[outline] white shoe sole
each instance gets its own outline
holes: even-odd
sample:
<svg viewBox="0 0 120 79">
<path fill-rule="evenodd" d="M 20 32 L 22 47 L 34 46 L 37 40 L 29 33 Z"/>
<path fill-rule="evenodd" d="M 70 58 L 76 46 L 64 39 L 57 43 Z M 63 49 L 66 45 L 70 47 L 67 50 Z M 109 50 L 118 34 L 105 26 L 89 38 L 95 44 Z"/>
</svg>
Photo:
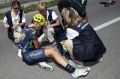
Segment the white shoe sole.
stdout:
<svg viewBox="0 0 120 79">
<path fill-rule="evenodd" d="M 89 72 L 85 72 L 80 75 L 76 77 L 72 77 L 72 79 L 76 79 L 80 77 L 85 77 L 88 73 Z"/>
<path fill-rule="evenodd" d="M 54 71 L 54 68 L 51 66 L 47 66 L 44 64 L 38 64 L 39 67 L 45 70 L 50 71 Z"/>
</svg>

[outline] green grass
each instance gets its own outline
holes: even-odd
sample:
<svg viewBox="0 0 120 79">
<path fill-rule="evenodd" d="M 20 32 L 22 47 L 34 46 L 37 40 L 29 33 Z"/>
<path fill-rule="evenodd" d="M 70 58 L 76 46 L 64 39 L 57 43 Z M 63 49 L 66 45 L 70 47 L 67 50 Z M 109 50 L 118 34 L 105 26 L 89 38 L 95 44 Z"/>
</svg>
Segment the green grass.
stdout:
<svg viewBox="0 0 120 79">
<path fill-rule="evenodd" d="M 25 7 L 23 5 L 22 8 L 23 9 L 25 13 L 34 12 L 32 11 L 37 11 L 37 9 L 38 3 L 36 4 L 32 4 Z M 53 0 L 55 1 L 46 2 L 47 7 L 51 7 L 56 5 L 58 1 L 59 0 Z M 4 14 L 6 13 L 0 13 L 0 20 L 4 18 L 2 17 L 6 16 Z"/>
<path fill-rule="evenodd" d="M 38 4 L 33 4 L 29 5 L 25 7 L 23 5 L 22 9 L 23 9 L 25 13 L 29 13 L 30 12 L 38 10 L 37 9 Z"/>
<path fill-rule="evenodd" d="M 57 5 L 58 0 L 54 0 L 56 1 L 51 1 L 46 3 L 47 7 L 51 7 Z"/>
</svg>

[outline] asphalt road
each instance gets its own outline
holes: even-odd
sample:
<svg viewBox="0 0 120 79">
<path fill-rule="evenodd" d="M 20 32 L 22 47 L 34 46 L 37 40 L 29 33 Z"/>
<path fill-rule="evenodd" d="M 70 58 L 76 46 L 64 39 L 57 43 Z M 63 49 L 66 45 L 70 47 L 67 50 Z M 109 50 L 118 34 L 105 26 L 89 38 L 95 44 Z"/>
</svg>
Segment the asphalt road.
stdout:
<svg viewBox="0 0 120 79">
<path fill-rule="evenodd" d="M 65 71 L 53 63 L 54 62 L 48 63 L 51 64 L 55 69 L 55 71 L 53 72 L 44 71 L 44 70 L 39 68 L 37 65 L 33 66 L 29 66 L 27 65 L 23 62 L 21 60 L 17 55 L 17 48 L 13 47 L 12 43 L 8 40 L 6 30 L 2 28 L 2 23 L 0 22 L 0 60 L 0 79 L 71 79 L 71 76 Z M 103 61 L 99 63 L 86 63 L 86 64 L 91 66 L 91 70 L 88 76 L 80 78 L 78 79 L 120 79 L 120 42 L 120 30 L 119 32 L 120 26 L 120 21 L 117 22 L 112 24 L 108 26 L 97 31 L 98 34 L 103 41 L 107 49 L 106 53 L 103 57 Z M 116 5 L 113 5 L 109 7 L 103 7 L 103 5 L 100 5 L 99 2 L 101 0 L 89 0 L 87 8 L 87 12 L 89 17 L 89 20 L 90 24 L 94 27 L 96 27 L 100 25 L 118 17 L 120 17 L 120 1 L 118 0 L 117 1 Z M 34 14 L 28 14 L 27 17 L 27 21 L 30 21 L 30 17 Z"/>
</svg>

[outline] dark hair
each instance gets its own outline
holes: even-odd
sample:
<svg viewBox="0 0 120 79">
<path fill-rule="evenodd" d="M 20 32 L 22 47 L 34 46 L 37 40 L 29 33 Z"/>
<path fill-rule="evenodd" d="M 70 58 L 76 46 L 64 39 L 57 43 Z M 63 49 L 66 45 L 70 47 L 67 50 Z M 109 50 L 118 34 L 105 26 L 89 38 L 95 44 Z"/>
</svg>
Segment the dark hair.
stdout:
<svg viewBox="0 0 120 79">
<path fill-rule="evenodd" d="M 57 3 L 58 9 L 61 13 L 63 8 L 67 8 L 71 7 L 71 0 L 59 0 L 58 5 Z"/>
<path fill-rule="evenodd" d="M 11 5 L 12 8 L 14 5 L 18 5 L 20 8 L 20 2 L 18 0 L 14 0 Z"/>
</svg>

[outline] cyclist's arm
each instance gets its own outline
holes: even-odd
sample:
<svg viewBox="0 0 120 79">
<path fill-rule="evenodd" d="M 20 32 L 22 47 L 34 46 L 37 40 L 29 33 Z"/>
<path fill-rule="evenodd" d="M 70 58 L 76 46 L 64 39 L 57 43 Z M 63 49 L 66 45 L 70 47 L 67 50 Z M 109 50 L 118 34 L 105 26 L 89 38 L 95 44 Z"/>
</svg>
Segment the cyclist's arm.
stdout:
<svg viewBox="0 0 120 79">
<path fill-rule="evenodd" d="M 36 49 L 39 49 L 40 47 L 40 45 L 37 39 L 33 40 L 33 43 Z"/>
</svg>

